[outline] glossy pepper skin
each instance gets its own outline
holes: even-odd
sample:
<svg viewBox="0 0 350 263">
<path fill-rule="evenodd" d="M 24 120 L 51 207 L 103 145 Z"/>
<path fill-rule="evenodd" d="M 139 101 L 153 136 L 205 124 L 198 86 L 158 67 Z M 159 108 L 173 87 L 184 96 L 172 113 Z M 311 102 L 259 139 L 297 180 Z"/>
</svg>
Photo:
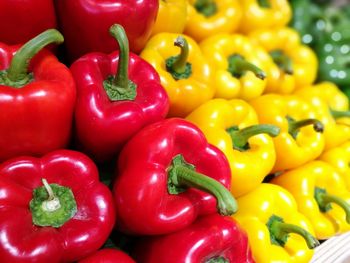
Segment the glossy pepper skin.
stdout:
<svg viewBox="0 0 350 263">
<path fill-rule="evenodd" d="M 350 170 L 350 165 L 349 167 L 350 159 L 350 142 L 348 141 L 344 143 L 326 151 L 322 153 L 322 155 L 318 158 L 321 160 L 328 163 L 333 166 L 336 171 L 341 175 L 345 182 L 348 190 L 349 189 L 350 191 L 350 176 L 349 178 Z"/>
<path fill-rule="evenodd" d="M 32 155 L 39 156 L 54 150 L 66 147 L 70 139 L 73 115 L 76 98 L 76 92 L 74 80 L 70 71 L 64 64 L 60 63 L 56 57 L 48 51 L 37 52 L 44 46 L 51 43 L 61 43 L 63 39 L 62 35 L 56 30 L 47 30 L 22 46 L 18 45 L 12 46 L 0 43 L 0 157 L 0 161 L 21 155 Z"/>
<path fill-rule="evenodd" d="M 115 210 L 111 192 L 104 184 L 100 183 L 96 166 L 90 159 L 81 153 L 69 150 L 57 150 L 46 155 L 41 158 L 27 157 L 19 157 L 6 161 L 0 165 L 0 191 L 3 193 L 0 198 L 1 213 L 0 218 L 0 230 L 2 234 L 0 240 L 0 254 L 1 262 L 39 262 L 72 262 L 89 255 L 103 245 L 115 224 Z M 50 185 L 55 184 L 69 188 L 73 194 L 73 198 L 76 203 L 76 212 L 59 227 L 37 225 L 34 221 L 35 214 L 30 210 L 30 204 L 35 198 L 34 189 L 42 188 L 42 179 L 46 179 Z M 60 206 L 68 209 L 65 205 L 72 200 L 59 197 Z M 44 199 L 48 197 L 47 192 Z"/>
<path fill-rule="evenodd" d="M 332 114 L 332 110 L 328 102 L 329 98 L 325 97 L 332 94 L 327 94 L 323 88 L 327 83 L 317 85 L 305 87 L 297 90 L 294 94 L 307 101 L 313 106 L 313 111 L 315 112 L 316 116 L 324 125 L 325 150 L 333 148 L 349 140 L 350 138 L 350 126 L 337 122 L 336 114 Z M 348 112 L 344 111 L 337 111 L 338 114 L 340 114 L 350 116 Z M 346 94 L 341 94 L 344 96 Z"/>
<path fill-rule="evenodd" d="M 130 48 L 132 52 L 139 53 L 147 42 L 157 15 L 159 4 L 159 0 L 143 0 L 139 1 L 119 0 L 85 1 L 87 0 L 55 0 L 55 5 L 61 29 L 66 40 L 65 44 L 70 61 L 73 61 L 85 54 L 92 52 L 98 52 L 109 53 L 116 50 L 115 42 L 110 37 L 107 30 L 114 24 L 120 24 L 124 27 L 130 42 Z"/>
<path fill-rule="evenodd" d="M 350 194 L 343 179 L 330 164 L 320 161 L 313 161 L 276 177 L 272 181 L 272 183 L 280 185 L 289 191 L 294 197 L 298 205 L 299 211 L 307 217 L 313 226 L 317 239 L 327 239 L 337 234 L 347 232 L 350 228 Z"/>
<path fill-rule="evenodd" d="M 21 44 L 26 42 L 45 30 L 52 28 L 56 28 L 56 18 L 53 1 L 51 0 L 21 0 L 7 1 L 0 1 L 0 41 L 8 45 Z"/>
<path fill-rule="evenodd" d="M 265 93 L 272 93 L 289 94 L 293 92 L 296 88 L 312 84 L 315 81 L 317 74 L 318 63 L 316 55 L 312 49 L 301 43 L 300 36 L 295 30 L 285 27 L 275 29 L 265 29 L 257 30 L 248 35 L 250 38 L 269 52 L 279 70 L 279 73 L 271 75 L 271 79 L 267 84 L 265 91 Z"/>
<path fill-rule="evenodd" d="M 323 124 L 319 120 L 315 119 L 316 116 L 311 107 L 307 102 L 295 96 L 285 96 L 274 94 L 267 94 L 250 101 L 258 116 L 260 124 L 273 124 L 279 127 L 281 131 L 277 137 L 273 138 L 276 154 L 276 161 L 272 172 L 280 171 L 297 167 L 309 161 L 316 159 L 322 152 L 324 148 Z"/>
<path fill-rule="evenodd" d="M 117 249 L 107 248 L 99 250 L 98 251 L 87 257 L 77 262 L 80 263 L 130 263 L 135 263 L 135 261 L 128 255 L 122 251 Z"/>
<path fill-rule="evenodd" d="M 239 25 L 241 19 L 242 13 L 239 1 L 235 0 L 188 0 L 188 17 L 185 29 L 185 34 L 190 36 L 198 42 L 210 36 L 221 33 L 231 33 L 235 31 Z"/>
<path fill-rule="evenodd" d="M 202 130 L 209 142 L 217 147 L 224 153 L 228 160 L 230 165 L 232 182 L 231 189 L 232 194 L 236 197 L 243 195 L 256 188 L 262 182 L 264 178 L 271 170 L 275 164 L 276 156 L 273 141 L 269 135 L 263 133 L 266 129 L 257 134 L 251 134 L 251 137 L 246 138 L 244 134 L 234 133 L 231 134 L 229 129 L 237 128 L 241 131 L 245 128 L 253 126 L 257 128 L 258 118 L 253 108 L 246 102 L 242 100 L 235 100 L 213 99 L 203 104 L 193 111 L 186 119 L 198 126 Z M 278 133 L 280 128 L 274 127 L 269 130 L 275 137 Z M 238 143 L 233 139 L 240 137 L 241 141 Z"/>
<path fill-rule="evenodd" d="M 214 214 L 199 218 L 191 225 L 177 232 L 162 236 L 150 237 L 144 238 L 137 242 L 136 247 L 132 253 L 136 260 L 141 263 L 166 262 L 172 263 L 185 262 L 189 263 L 206 262 L 220 262 L 243 263 L 253 263 L 254 261 L 252 257 L 246 233 L 241 228 L 232 218 Z"/>
<path fill-rule="evenodd" d="M 71 70 L 77 86 L 77 100 L 75 114 L 76 137 L 81 148 L 98 162 L 109 161 L 115 157 L 126 141 L 145 125 L 161 120 L 166 116 L 169 106 L 168 96 L 160 83 L 159 75 L 148 63 L 133 53 L 129 54 L 127 40 L 122 27 L 116 25 L 111 27 L 111 32 L 118 40 L 121 51 L 116 51 L 110 54 L 96 53 L 87 54 L 73 63 Z"/>
<path fill-rule="evenodd" d="M 253 256 L 256 262 L 266 263 L 275 262 L 285 262 L 306 263 L 310 261 L 313 255 L 313 248 L 319 244 L 317 240 L 313 237 L 314 233 L 313 227 L 309 221 L 305 216 L 298 212 L 297 204 L 291 194 L 283 188 L 276 185 L 262 183 L 256 189 L 237 199 L 240 209 L 233 217 L 242 227 L 247 233 Z M 278 226 L 279 221 L 283 224 Z"/>
<path fill-rule="evenodd" d="M 155 23 L 152 29 L 151 35 L 153 35 L 164 32 L 173 33 L 183 33 L 187 19 L 187 0 L 159 0 L 159 8 Z"/>
<path fill-rule="evenodd" d="M 170 107 L 168 117 L 184 117 L 201 104 L 206 101 L 212 98 L 214 94 L 214 90 L 212 76 L 212 69 L 207 60 L 203 55 L 197 43 L 191 38 L 185 35 L 168 33 L 161 33 L 152 37 L 148 42 L 145 48 L 140 55 L 144 59 L 152 65 L 160 75 L 161 83 L 168 95 L 170 100 Z"/>
<path fill-rule="evenodd" d="M 245 36 L 237 34 L 218 34 L 207 38 L 201 42 L 200 47 L 204 55 L 212 66 L 214 73 L 214 80 L 215 93 L 214 97 L 229 99 L 238 98 L 249 100 L 260 96 L 264 91 L 267 83 L 265 79 L 267 72 L 270 72 L 270 67 L 274 64 L 269 55 L 264 49 L 253 43 Z"/>
<path fill-rule="evenodd" d="M 144 128 L 128 141 L 119 156 L 117 176 L 113 187 L 114 197 L 118 215 L 118 228 L 123 232 L 135 235 L 155 235 L 166 234 L 177 231 L 192 224 L 198 216 L 217 212 L 216 204 L 222 214 L 231 214 L 237 209 L 226 202 L 232 199 L 229 191 L 231 178 L 229 165 L 225 156 L 219 149 L 209 144 L 201 131 L 194 125 L 182 119 L 170 118 L 148 126 Z M 200 173 L 215 186 L 215 192 L 220 193 L 215 199 L 211 190 L 203 183 L 203 176 L 199 179 L 192 172 Z M 190 170 L 188 179 L 176 179 L 176 177 L 186 174 Z M 189 183 L 195 177 L 199 180 L 197 185 Z M 185 158 L 177 165 L 179 159 Z"/>
<path fill-rule="evenodd" d="M 243 16 L 239 27 L 239 31 L 244 33 L 248 33 L 257 30 L 261 29 L 276 28 L 286 26 L 291 18 L 292 14 L 290 6 L 287 0 L 241 0 L 240 3 L 241 3 Z"/>
</svg>

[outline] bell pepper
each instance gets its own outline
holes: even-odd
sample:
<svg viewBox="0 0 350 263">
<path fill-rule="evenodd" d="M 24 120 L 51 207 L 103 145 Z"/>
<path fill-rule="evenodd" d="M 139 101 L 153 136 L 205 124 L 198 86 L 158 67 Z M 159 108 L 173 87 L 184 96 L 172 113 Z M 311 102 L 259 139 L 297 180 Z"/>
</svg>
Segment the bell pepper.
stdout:
<svg viewBox="0 0 350 263">
<path fill-rule="evenodd" d="M 338 146 L 323 152 L 319 159 L 332 165 L 337 172 L 341 175 L 345 182 L 348 190 L 350 191 L 350 165 L 349 167 L 350 159 L 350 142 L 348 141 Z"/>
<path fill-rule="evenodd" d="M 231 33 L 235 31 L 238 27 L 241 19 L 242 13 L 241 8 L 238 1 L 226 0 L 188 0 L 188 17 L 187 22 L 185 28 L 185 34 L 190 36 L 198 42 L 210 36 L 220 33 Z"/>
<path fill-rule="evenodd" d="M 277 136 L 280 130 L 277 126 L 269 125 L 259 125 L 257 116 L 253 108 L 246 102 L 242 100 L 235 100 L 213 99 L 203 104 L 193 111 L 186 119 L 198 126 L 202 130 L 209 142 L 217 147 L 224 153 L 230 163 L 232 183 L 231 188 L 232 193 L 236 198 L 253 190 L 262 182 L 264 178 L 271 170 L 275 164 L 276 156 L 273 141 L 269 136 Z"/>
<path fill-rule="evenodd" d="M 187 19 L 187 0 L 159 0 L 159 8 L 156 20 L 154 26 L 153 25 L 151 36 L 156 34 L 165 32 L 172 33 L 183 33 Z"/>
<path fill-rule="evenodd" d="M 264 91 L 266 84 L 266 80 L 264 80 L 266 76 L 265 71 L 274 63 L 264 49 L 254 44 L 246 36 L 235 34 L 217 34 L 202 41 L 200 47 L 204 55 L 212 66 L 214 73 L 214 79 L 215 97 L 228 99 L 239 98 L 247 100 L 260 96 Z"/>
<path fill-rule="evenodd" d="M 275 93 L 288 94 L 294 91 L 296 88 L 312 84 L 315 80 L 317 75 L 318 62 L 315 54 L 312 49 L 300 42 L 300 37 L 296 31 L 290 28 L 283 27 L 276 29 L 263 29 L 252 32 L 249 37 L 258 44 L 265 48 L 270 55 L 279 70 L 279 74 L 271 75 L 271 80 L 267 85 L 265 93 Z"/>
<path fill-rule="evenodd" d="M 332 111 L 327 101 L 331 99 L 323 100 L 329 94 L 325 95 L 322 86 L 328 85 L 326 84 L 319 84 L 314 86 L 310 86 L 297 90 L 294 94 L 305 100 L 312 105 L 317 118 L 322 122 L 324 126 L 325 147 L 324 151 L 335 147 L 349 140 L 350 138 L 350 126 L 339 123 L 336 122 L 336 117 L 340 117 L 346 115 L 350 116 L 349 112 L 337 111 Z"/>
<path fill-rule="evenodd" d="M 239 32 L 248 33 L 257 30 L 261 29 L 276 28 L 282 27 L 287 25 L 291 18 L 292 14 L 290 6 L 287 0 L 240 0 L 241 5 L 243 14 L 239 28 Z"/>
<path fill-rule="evenodd" d="M 77 60 L 71 67 L 72 74 L 76 82 L 78 94 L 75 115 L 76 137 L 80 148 L 99 162 L 104 162 L 113 159 L 127 140 L 131 138 L 139 129 L 148 124 L 162 119 L 167 115 L 169 104 L 167 95 L 160 83 L 159 75 L 149 64 L 134 54 L 129 54 L 128 41 L 123 28 L 119 25 L 113 25 L 109 32 L 118 40 L 120 52 L 116 51 L 108 55 L 96 52 L 88 54 Z"/>
<path fill-rule="evenodd" d="M 320 244 L 314 236 L 314 231 L 312 226 L 308 219 L 298 211 L 297 205 L 292 195 L 280 186 L 264 183 L 259 185 L 256 189 L 237 199 L 240 208 L 238 212 L 233 216 L 247 233 L 254 259 L 259 263 L 282 262 L 288 262 L 303 263 L 309 262 L 313 255 L 313 249 Z"/>
<path fill-rule="evenodd" d="M 272 124 L 278 126 L 281 130 L 280 134 L 273 139 L 276 153 L 276 161 L 272 172 L 282 171 L 288 169 L 292 169 L 317 158 L 322 152 L 324 148 L 323 124 L 319 120 L 315 119 L 315 114 L 312 110 L 311 105 L 295 96 L 285 96 L 274 94 L 267 94 L 250 101 L 258 116 L 260 124 Z"/>
<path fill-rule="evenodd" d="M 52 43 L 63 43 L 63 37 L 56 29 L 50 29 L 40 34 L 22 46 L 18 45 L 12 46 L 0 43 L 0 157 L 0 161 L 21 155 L 42 155 L 53 150 L 66 147 L 70 139 L 73 114 L 76 97 L 76 92 L 74 80 L 69 69 L 48 51 L 43 50 L 39 52 L 45 46 Z"/>
<path fill-rule="evenodd" d="M 92 52 L 98 52 L 109 53 L 116 50 L 116 46 L 114 40 L 109 37 L 108 30 L 114 24 L 120 24 L 124 27 L 130 42 L 130 48 L 132 52 L 139 53 L 143 48 L 150 36 L 157 14 L 159 6 L 159 0 L 144 0 L 140 1 L 120 0 L 101 0 L 97 1 L 75 0 L 55 0 L 55 4 L 60 27 L 65 37 L 65 48 L 71 62 L 85 54 Z"/>
<path fill-rule="evenodd" d="M 120 250 L 116 249 L 108 248 L 104 248 L 81 260 L 77 262 L 80 263 L 129 263 L 135 263 L 135 261 L 129 256 L 125 253 Z"/>
<path fill-rule="evenodd" d="M 160 76 L 161 83 L 166 90 L 170 100 L 169 117 L 184 117 L 201 104 L 206 101 L 211 99 L 214 94 L 212 75 L 212 70 L 208 62 L 202 53 L 196 42 L 188 36 L 169 33 L 161 33 L 152 37 L 147 44 L 145 48 L 141 53 L 140 56 L 151 64 L 156 69 Z"/>
<path fill-rule="evenodd" d="M 344 180 L 335 170 L 331 165 L 321 161 L 313 161 L 297 168 L 286 172 L 274 178 L 271 183 L 280 185 L 289 191 L 294 197 L 298 206 L 299 211 L 307 217 L 313 226 L 317 239 L 327 239 L 337 234 L 350 230 L 350 193 L 347 189 Z"/>
<path fill-rule="evenodd" d="M 218 212 L 223 215 L 230 215 L 237 210 L 236 204 L 228 189 L 230 188 L 230 170 L 228 162 L 224 154 L 214 146 L 209 144 L 201 131 L 194 125 L 182 119 L 171 118 L 150 125 L 144 128 L 128 141 L 119 156 L 117 176 L 113 186 L 114 197 L 118 216 L 118 229 L 124 233 L 136 235 L 155 235 L 166 234 L 180 230 L 192 224 L 198 216 Z"/>
<path fill-rule="evenodd" d="M 132 254 L 138 262 L 143 263 L 166 262 L 170 263 L 189 262 L 202 262 L 243 263 L 254 263 L 249 246 L 247 235 L 235 221 L 229 217 L 224 217 L 216 214 L 212 214 L 200 218 L 191 225 L 177 232 L 166 235 L 151 237 L 146 237 L 141 239 L 137 242 Z"/>
<path fill-rule="evenodd" d="M 47 29 L 56 28 L 56 18 L 53 1 L 49 0 L 26 0 L 16 1 L 2 0 L 0 3 L 0 41 L 9 45 L 20 44 L 25 43 Z"/>
<path fill-rule="evenodd" d="M 82 153 L 69 150 L 56 150 L 40 158 L 28 157 L 19 157 L 6 161 L 0 165 L 0 218 L 0 254 L 1 262 L 30 262 L 45 263 L 50 262 L 55 263 L 76 261 L 96 251 L 106 240 L 113 228 L 115 221 L 115 209 L 111 192 L 106 186 L 99 182 L 98 171 L 94 163 Z"/>
</svg>

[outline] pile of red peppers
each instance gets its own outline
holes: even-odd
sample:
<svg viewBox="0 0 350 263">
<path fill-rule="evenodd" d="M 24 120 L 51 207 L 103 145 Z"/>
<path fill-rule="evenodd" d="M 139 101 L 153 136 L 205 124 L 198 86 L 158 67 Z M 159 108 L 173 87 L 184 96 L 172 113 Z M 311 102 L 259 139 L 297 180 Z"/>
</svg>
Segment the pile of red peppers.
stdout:
<svg viewBox="0 0 350 263">
<path fill-rule="evenodd" d="M 153 262 L 253 262 L 246 232 L 229 216 L 237 210 L 237 203 L 230 193 L 231 173 L 227 159 L 219 149 L 209 144 L 201 131 L 194 125 L 180 118 L 166 118 L 169 108 L 169 99 L 156 70 L 137 55 L 143 48 L 150 35 L 159 7 L 158 0 L 130 1 L 41 0 L 0 1 L 0 162 L 0 263 L 25 262 Z"/>
</svg>

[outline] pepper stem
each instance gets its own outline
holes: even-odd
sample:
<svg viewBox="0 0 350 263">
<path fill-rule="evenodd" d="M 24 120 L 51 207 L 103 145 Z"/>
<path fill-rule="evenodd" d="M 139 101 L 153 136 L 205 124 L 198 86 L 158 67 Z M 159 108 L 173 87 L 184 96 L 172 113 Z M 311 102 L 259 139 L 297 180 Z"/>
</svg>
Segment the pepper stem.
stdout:
<svg viewBox="0 0 350 263">
<path fill-rule="evenodd" d="M 261 124 L 257 125 L 253 125 L 239 130 L 238 126 L 234 126 L 227 129 L 227 132 L 230 134 L 234 148 L 240 151 L 244 151 L 249 149 L 249 145 L 248 140 L 253 136 L 264 133 L 269 135 L 273 137 L 277 137 L 280 132 L 280 128 L 274 125 L 268 124 Z"/>
<path fill-rule="evenodd" d="M 127 36 L 125 31 L 123 27 L 119 24 L 115 24 L 110 27 L 109 33 L 117 40 L 119 47 L 119 59 L 117 71 L 116 76 L 110 76 L 105 80 L 103 84 L 108 96 L 110 100 L 114 101 L 125 100 L 134 100 L 136 96 L 136 84 L 129 79 L 128 69 L 129 65 L 129 44 Z"/>
<path fill-rule="evenodd" d="M 216 258 L 212 258 L 206 261 L 205 263 L 229 263 L 229 261 L 223 257 L 214 257 Z"/>
<path fill-rule="evenodd" d="M 167 59 L 166 62 L 166 66 L 167 70 L 171 75 L 172 73 L 173 78 L 177 80 L 180 79 L 184 79 L 189 78 L 189 77 L 192 73 L 192 66 L 191 64 L 186 61 L 188 61 L 189 53 L 189 48 L 187 40 L 182 36 L 178 36 L 174 42 L 174 46 L 180 47 L 181 51 L 179 55 L 177 56 L 173 56 Z"/>
<path fill-rule="evenodd" d="M 270 1 L 268 0 L 257 0 L 258 3 L 260 7 L 265 8 L 270 8 L 271 6 Z"/>
<path fill-rule="evenodd" d="M 282 218 L 275 215 L 272 215 L 269 220 L 267 224 L 269 231 L 270 231 L 271 243 L 277 245 L 284 247 L 288 239 L 290 233 L 292 233 L 297 234 L 304 238 L 305 241 L 309 249 L 312 249 L 320 245 L 319 241 L 307 231 L 299 226 L 291 224 L 284 223 L 283 219 Z"/>
<path fill-rule="evenodd" d="M 288 116 L 285 118 L 287 118 L 289 126 L 288 131 L 291 136 L 295 139 L 296 139 L 300 129 L 303 127 L 310 125 L 313 125 L 314 130 L 317 132 L 323 132 L 324 128 L 324 126 L 319 120 L 315 119 L 306 119 L 298 121 L 296 121 L 292 118 Z"/>
<path fill-rule="evenodd" d="M 215 196 L 217 200 L 217 207 L 220 214 L 226 216 L 231 215 L 237 211 L 237 205 L 236 201 L 228 189 L 225 188 L 221 183 L 214 179 L 203 174 L 196 172 L 194 166 L 186 162 L 181 154 L 173 157 L 172 164 L 169 168 L 168 173 L 168 190 L 170 194 L 177 194 L 182 192 L 186 190 L 186 188 L 193 187 L 202 190 L 211 194 Z"/>
<path fill-rule="evenodd" d="M 350 111 L 340 111 L 330 110 L 331 114 L 335 120 L 336 119 L 346 117 L 350 117 Z"/>
<path fill-rule="evenodd" d="M 343 209 L 346 214 L 346 220 L 349 225 L 350 223 L 350 204 L 349 204 L 343 199 L 337 196 L 333 195 L 327 193 L 325 189 L 320 188 L 316 187 L 315 190 L 315 198 L 321 212 L 326 212 L 332 209 L 331 203 L 334 203 L 338 205 Z"/>
<path fill-rule="evenodd" d="M 61 207 L 59 199 L 56 197 L 51 187 L 48 183 L 46 179 L 45 180 L 43 177 L 42 182 L 49 196 L 47 200 L 42 203 L 42 207 L 44 211 L 51 212 L 55 211 Z"/>
<path fill-rule="evenodd" d="M 49 29 L 38 35 L 26 43 L 16 52 L 11 61 L 9 68 L 0 75 L 0 84 L 3 84 L 15 87 L 21 87 L 27 84 L 32 80 L 32 76 L 28 72 L 29 63 L 34 56 L 46 46 L 53 43 L 59 44 L 63 42 L 64 39 L 61 33 L 55 29 Z"/>
<path fill-rule="evenodd" d="M 266 78 L 266 73 L 262 70 L 253 64 L 244 59 L 241 55 L 240 55 L 235 54 L 228 57 L 228 63 L 229 65 L 227 70 L 233 75 L 231 76 L 233 76 L 238 78 L 242 76 L 245 72 L 250 71 L 258 78 L 262 80 Z"/>
<path fill-rule="evenodd" d="M 273 60 L 278 66 L 281 70 L 282 70 L 287 74 L 293 74 L 293 69 L 292 60 L 281 50 L 273 50 L 275 51 L 271 51 L 270 54 Z"/>
<path fill-rule="evenodd" d="M 204 15 L 205 17 L 209 17 L 213 15 L 217 12 L 217 6 L 215 1 L 211 0 L 197 0 L 194 4 L 194 8 L 200 13 Z"/>
</svg>

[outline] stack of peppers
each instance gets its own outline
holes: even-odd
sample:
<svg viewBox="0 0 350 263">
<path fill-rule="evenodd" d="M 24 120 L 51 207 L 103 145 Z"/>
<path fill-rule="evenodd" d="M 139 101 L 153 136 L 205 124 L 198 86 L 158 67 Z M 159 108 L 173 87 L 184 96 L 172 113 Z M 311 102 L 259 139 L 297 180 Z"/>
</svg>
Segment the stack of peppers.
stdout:
<svg viewBox="0 0 350 263">
<path fill-rule="evenodd" d="M 192 263 L 309 262 L 321 241 L 350 230 L 350 181 L 349 177 L 350 143 L 350 123 L 349 100 L 336 85 L 348 85 L 339 72 L 347 72 L 347 57 L 336 60 L 332 53 L 349 54 L 344 16 L 329 7 L 327 13 L 305 0 L 265 0 L 150 0 L 138 1 L 116 0 L 89 1 L 79 0 L 24 0 L 20 2 L 3 0 L 0 5 L 0 261 L 4 263 L 21 262 L 76 262 L 87 263 L 110 262 L 188 262 Z M 321 24 L 310 33 L 300 33 L 288 26 L 289 21 L 300 31 L 302 13 L 305 9 L 325 25 L 322 30 L 332 30 L 329 38 L 315 34 Z M 327 75 L 325 63 L 335 67 Z M 311 48 L 327 53 L 319 57 Z M 336 70 L 338 79 L 329 78 Z M 336 41 L 338 45 L 330 45 L 329 39 Z M 316 41 L 327 43 L 321 48 Z"/>
</svg>

